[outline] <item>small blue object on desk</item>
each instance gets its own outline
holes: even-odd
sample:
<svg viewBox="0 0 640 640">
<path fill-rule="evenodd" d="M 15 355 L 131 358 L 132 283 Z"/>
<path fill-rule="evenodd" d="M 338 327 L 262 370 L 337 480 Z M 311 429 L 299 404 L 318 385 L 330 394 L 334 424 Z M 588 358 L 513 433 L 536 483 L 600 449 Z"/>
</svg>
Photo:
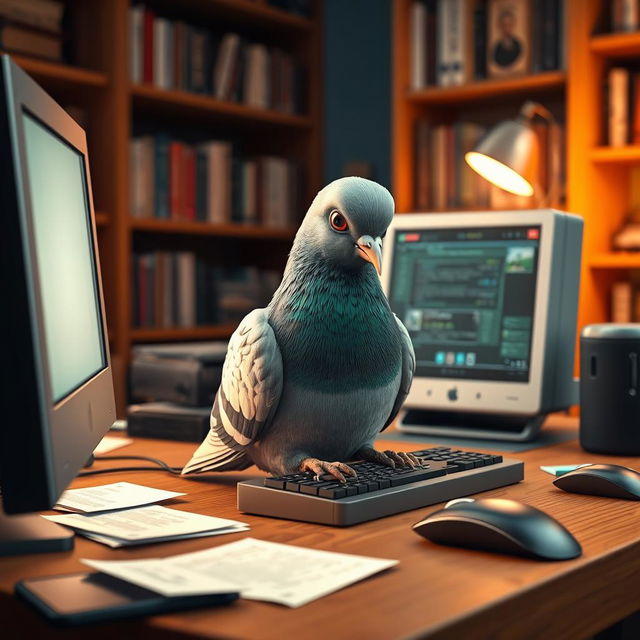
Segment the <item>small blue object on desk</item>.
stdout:
<svg viewBox="0 0 640 640">
<path fill-rule="evenodd" d="M 540 466 L 540 469 L 545 472 L 558 477 L 581 467 L 588 466 L 593 463 L 581 463 L 583 464 L 570 465 L 548 466 Z"/>
</svg>

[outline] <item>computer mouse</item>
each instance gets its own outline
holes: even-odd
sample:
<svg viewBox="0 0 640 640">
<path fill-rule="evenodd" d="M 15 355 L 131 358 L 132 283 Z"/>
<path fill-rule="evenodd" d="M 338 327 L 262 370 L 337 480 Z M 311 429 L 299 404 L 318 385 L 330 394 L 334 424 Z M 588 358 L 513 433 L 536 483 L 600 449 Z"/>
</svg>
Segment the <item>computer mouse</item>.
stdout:
<svg viewBox="0 0 640 640">
<path fill-rule="evenodd" d="M 505 499 L 475 499 L 464 498 L 451 501 L 444 508 L 429 515 L 413 526 L 415 532 L 435 543 L 516 555 L 545 560 L 564 560 L 579 557 L 582 552 L 581 546 L 567 529 L 552 517 L 536 508 L 517 501 Z"/>
<path fill-rule="evenodd" d="M 640 473 L 632 469 L 622 466 L 610 464 L 593 464 L 583 466 L 560 476 L 553 481 L 554 485 L 563 490 L 569 492 L 632 500 L 640 500 Z"/>
</svg>

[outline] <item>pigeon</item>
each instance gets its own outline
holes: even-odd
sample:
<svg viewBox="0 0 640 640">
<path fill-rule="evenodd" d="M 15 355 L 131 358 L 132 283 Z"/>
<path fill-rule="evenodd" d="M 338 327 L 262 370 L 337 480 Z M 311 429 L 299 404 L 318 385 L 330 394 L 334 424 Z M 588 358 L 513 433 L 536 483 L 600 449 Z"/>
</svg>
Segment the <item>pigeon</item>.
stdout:
<svg viewBox="0 0 640 640">
<path fill-rule="evenodd" d="M 347 476 L 358 477 L 348 461 L 366 460 L 392 467 L 413 467 L 421 462 L 412 454 L 374 450 L 373 441 L 394 420 L 409 391 L 415 367 L 415 356 L 409 333 L 390 308 L 380 283 L 383 238 L 394 214 L 394 200 L 387 189 L 373 181 L 357 177 L 343 177 L 328 184 L 315 197 L 295 237 L 282 280 L 267 307 L 253 310 L 243 319 L 231 337 L 222 370 L 222 379 L 212 407 L 209 432 L 181 473 L 242 470 L 254 464 L 275 476 L 310 471 L 317 478 L 330 476 L 344 483 Z"/>
</svg>

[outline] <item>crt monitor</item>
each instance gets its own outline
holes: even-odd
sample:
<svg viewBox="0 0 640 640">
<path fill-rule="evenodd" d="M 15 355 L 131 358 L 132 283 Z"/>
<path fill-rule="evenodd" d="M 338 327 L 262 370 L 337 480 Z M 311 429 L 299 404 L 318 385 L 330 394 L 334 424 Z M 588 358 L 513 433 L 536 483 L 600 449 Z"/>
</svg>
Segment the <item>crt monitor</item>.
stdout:
<svg viewBox="0 0 640 640">
<path fill-rule="evenodd" d="M 408 329 L 416 354 L 416 369 L 413 384 L 398 423 L 401 431 L 520 440 L 533 438 L 548 412 L 565 409 L 576 402 L 573 374 L 583 221 L 580 217 L 551 210 L 527 210 L 506 212 L 428 213 L 396 216 L 388 232 L 384 246 L 386 270 L 383 283 L 391 307 Z"/>
<path fill-rule="evenodd" d="M 0 431 L 0 484 L 4 514 L 18 514 L 51 508 L 85 462 L 115 419 L 115 407 L 85 134 L 72 118 L 7 56 L 0 56 L 0 203 L 3 227 L 1 236 L 2 271 L 1 284 L 3 311 L 0 315 L 4 371 L 0 394 L 3 416 Z M 64 543 L 55 530 L 41 532 L 42 523 L 53 524 L 37 516 L 0 516 L 0 552 L 47 550 Z"/>
</svg>

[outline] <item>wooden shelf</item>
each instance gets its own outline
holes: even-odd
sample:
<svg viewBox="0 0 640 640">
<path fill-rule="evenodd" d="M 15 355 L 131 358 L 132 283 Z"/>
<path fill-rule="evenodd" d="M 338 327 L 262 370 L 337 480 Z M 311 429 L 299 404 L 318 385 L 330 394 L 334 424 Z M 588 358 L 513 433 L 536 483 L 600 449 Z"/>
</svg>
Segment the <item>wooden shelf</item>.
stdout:
<svg viewBox="0 0 640 640">
<path fill-rule="evenodd" d="M 146 219 L 134 219 L 130 219 L 130 225 L 133 230 L 155 233 L 163 233 L 189 235 L 203 235 L 247 238 L 292 240 L 296 232 L 296 228 L 292 227 L 286 228 L 273 228 L 260 225 L 238 224 L 240 223 L 214 224 L 197 221 L 188 221 L 157 219 L 152 218 Z"/>
<path fill-rule="evenodd" d="M 589 262 L 591 269 L 640 269 L 640 252 L 609 252 L 594 255 Z"/>
<path fill-rule="evenodd" d="M 562 88 L 566 85 L 566 73 L 562 71 L 554 71 L 513 78 L 489 80 L 452 87 L 432 87 L 419 91 L 410 92 L 407 97 L 410 102 L 421 104 L 454 104 L 463 103 L 471 99 L 489 99 L 497 97 L 503 98 L 506 94 L 525 94 L 533 91 L 554 90 Z"/>
<path fill-rule="evenodd" d="M 49 84 L 54 84 L 60 86 L 81 86 L 99 88 L 108 86 L 108 78 L 106 74 L 87 69 L 72 66 L 28 57 L 24 56 L 12 55 L 12 59 L 23 69 L 30 75 L 39 80 L 49 81 Z"/>
<path fill-rule="evenodd" d="M 612 147 L 604 146 L 594 148 L 591 153 L 591 158 L 595 163 L 602 164 L 621 164 L 640 163 L 640 145 L 628 145 L 620 147 Z"/>
<path fill-rule="evenodd" d="M 202 8 L 207 14 L 213 14 L 222 18 L 242 21 L 243 24 L 250 24 L 280 28 L 284 28 L 304 33 L 312 30 L 314 23 L 308 18 L 270 6 L 264 2 L 256 2 L 256 0 L 180 0 L 181 7 L 186 8 L 190 7 L 198 9 Z"/>
<path fill-rule="evenodd" d="M 238 103 L 222 101 L 211 96 L 192 93 L 182 91 L 161 89 L 152 85 L 141 84 L 131 86 L 131 93 L 134 105 L 140 107 L 152 107 L 156 113 L 162 110 L 167 114 L 183 118 L 193 116 L 203 116 L 208 118 L 213 114 L 231 120 L 247 123 L 264 124 L 298 128 L 311 128 L 312 122 L 308 116 L 293 115 L 275 111 L 257 108 Z"/>
<path fill-rule="evenodd" d="M 640 55 L 640 32 L 632 32 L 630 33 L 614 33 L 595 36 L 591 39 L 590 46 L 591 51 L 603 56 L 622 57 L 631 57 Z"/>
<path fill-rule="evenodd" d="M 228 339 L 237 327 L 237 323 L 226 323 L 226 324 L 180 328 L 135 328 L 131 330 L 131 337 L 133 342 L 175 341 L 188 340 Z"/>
</svg>

